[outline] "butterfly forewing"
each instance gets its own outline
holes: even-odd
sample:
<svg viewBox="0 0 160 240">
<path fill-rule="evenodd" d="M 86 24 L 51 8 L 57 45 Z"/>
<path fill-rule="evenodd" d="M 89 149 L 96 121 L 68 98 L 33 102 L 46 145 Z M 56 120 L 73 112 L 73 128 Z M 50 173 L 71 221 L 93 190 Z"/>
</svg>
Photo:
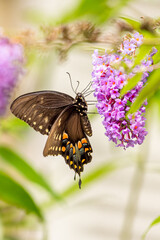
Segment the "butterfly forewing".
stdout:
<svg viewBox="0 0 160 240">
<path fill-rule="evenodd" d="M 12 103 L 11 108 L 12 113 L 17 117 L 25 121 L 26 122 L 37 131 L 38 131 L 43 134 L 47 134 L 48 135 L 53 124 L 59 115 L 68 105 L 72 105 L 74 100 L 73 98 L 66 94 L 53 91 L 41 91 L 39 92 L 35 92 L 23 95 L 18 98 Z"/>
</svg>

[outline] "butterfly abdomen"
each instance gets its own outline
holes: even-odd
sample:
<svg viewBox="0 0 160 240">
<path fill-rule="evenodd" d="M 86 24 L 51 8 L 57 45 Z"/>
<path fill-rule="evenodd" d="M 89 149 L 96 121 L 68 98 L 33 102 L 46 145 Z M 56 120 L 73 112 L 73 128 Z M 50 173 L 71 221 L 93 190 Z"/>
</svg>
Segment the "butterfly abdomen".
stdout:
<svg viewBox="0 0 160 240">
<path fill-rule="evenodd" d="M 83 114 L 83 116 L 81 116 L 81 120 L 82 126 L 84 131 L 89 137 L 92 136 L 92 130 L 90 122 L 88 118 L 87 114 Z"/>
</svg>

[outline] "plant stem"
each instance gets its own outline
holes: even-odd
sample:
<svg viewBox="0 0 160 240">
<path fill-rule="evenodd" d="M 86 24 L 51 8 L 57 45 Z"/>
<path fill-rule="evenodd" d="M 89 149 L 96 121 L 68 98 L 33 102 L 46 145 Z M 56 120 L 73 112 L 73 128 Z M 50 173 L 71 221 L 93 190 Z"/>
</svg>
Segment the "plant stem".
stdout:
<svg viewBox="0 0 160 240">
<path fill-rule="evenodd" d="M 132 180 L 130 193 L 129 195 L 128 204 L 127 204 L 125 216 L 124 221 L 122 226 L 122 230 L 120 236 L 120 240 L 131 240 L 132 238 L 133 225 L 135 218 L 137 210 L 139 197 L 143 183 L 145 170 L 145 165 L 147 157 L 145 156 L 139 156 L 139 157 Z"/>
<path fill-rule="evenodd" d="M 120 240 L 132 240 L 133 225 L 137 211 L 140 194 L 143 183 L 145 172 L 145 167 L 148 159 L 149 153 L 150 139 L 149 137 L 145 140 L 145 144 L 143 144 L 143 148 L 141 145 L 141 151 L 138 156 L 137 158 L 135 171 L 133 175 L 128 201 L 126 208 L 124 220 L 122 227 L 122 229 L 120 235 Z M 153 120 L 154 113 L 153 108 L 149 108 L 148 112 L 147 110 L 146 112 L 146 116 L 148 120 L 146 124 L 147 129 L 149 129 L 149 125 Z"/>
</svg>

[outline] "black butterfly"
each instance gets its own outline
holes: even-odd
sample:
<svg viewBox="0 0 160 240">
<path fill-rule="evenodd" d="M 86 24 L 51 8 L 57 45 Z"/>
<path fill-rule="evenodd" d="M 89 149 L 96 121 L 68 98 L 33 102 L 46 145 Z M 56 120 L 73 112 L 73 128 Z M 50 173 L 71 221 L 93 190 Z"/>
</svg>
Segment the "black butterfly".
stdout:
<svg viewBox="0 0 160 240">
<path fill-rule="evenodd" d="M 68 95 L 64 93 L 53 91 L 40 91 L 23 95 L 14 100 L 10 108 L 12 113 L 17 117 L 25 121 L 26 122 L 37 131 L 43 134 L 49 135 L 43 152 L 44 156 L 52 155 L 56 155 L 60 154 L 64 157 L 65 161 L 69 166 L 71 168 L 80 176 L 80 174 L 83 170 L 83 166 L 91 161 L 92 157 L 91 155 L 92 149 L 89 141 L 86 135 L 92 136 L 92 131 L 91 127 L 90 122 L 87 115 L 87 103 L 82 93 L 77 93 L 75 99 Z M 81 180 L 79 177 L 79 186 L 81 189 Z"/>
</svg>

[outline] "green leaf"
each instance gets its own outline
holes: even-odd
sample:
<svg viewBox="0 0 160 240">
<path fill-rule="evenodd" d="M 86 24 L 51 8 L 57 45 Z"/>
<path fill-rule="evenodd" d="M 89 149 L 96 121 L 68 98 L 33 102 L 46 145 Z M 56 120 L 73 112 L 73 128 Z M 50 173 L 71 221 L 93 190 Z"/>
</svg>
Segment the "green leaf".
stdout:
<svg viewBox="0 0 160 240">
<path fill-rule="evenodd" d="M 20 240 L 16 238 L 18 237 L 6 236 L 2 239 L 5 240 Z"/>
<path fill-rule="evenodd" d="M 141 33 L 146 38 L 155 38 L 156 34 L 155 36 L 155 33 L 146 29 L 143 29 L 142 24 L 143 26 L 142 22 L 143 24 L 143 20 L 141 21 L 137 21 L 137 20 L 122 16 L 121 19 L 125 20 L 127 23 L 133 27 L 134 31 L 137 31 Z"/>
<path fill-rule="evenodd" d="M 152 57 L 154 65 L 155 64 L 156 64 L 160 62 L 160 53 L 159 55 L 160 51 L 160 45 L 156 45 L 155 48 L 157 49 L 157 53 Z M 160 44 L 160 39 L 159 42 Z"/>
<path fill-rule="evenodd" d="M 135 57 L 135 61 L 133 67 L 132 66 L 132 70 L 135 66 L 140 64 L 142 60 L 144 60 L 147 55 L 149 55 L 150 51 L 151 53 L 152 47 L 153 46 L 142 44 L 138 50 L 139 50 L 139 52 L 137 56 Z"/>
<path fill-rule="evenodd" d="M 82 20 L 86 19 L 87 21 L 91 21 L 96 24 L 101 24 L 105 23 L 111 18 L 115 17 L 120 12 L 121 8 L 125 6 L 131 0 L 119 0 L 115 1 L 115 4 L 111 4 L 110 0 L 98 0 L 100 1 L 92 0 L 78 0 L 74 7 L 69 9 L 65 14 L 61 16 L 57 19 L 53 17 L 49 17 L 41 12 L 34 9 L 27 11 L 24 16 L 27 20 L 35 24 L 42 24 L 42 22 L 44 22 L 50 25 L 60 24 L 64 24 L 68 22 L 75 21 L 76 21 L 81 18 Z"/>
<path fill-rule="evenodd" d="M 140 31 L 140 29 L 141 25 L 139 21 L 126 17 L 122 17 L 120 18 L 124 20 L 133 27 L 133 29 L 138 31 L 139 33 Z"/>
<path fill-rule="evenodd" d="M 134 103 L 132 104 L 130 109 L 127 114 L 128 116 L 128 114 L 136 112 L 141 106 L 145 100 L 153 95 L 158 89 L 160 85 L 160 69 L 158 69 L 154 71 L 148 79 L 146 84 L 142 90 L 141 90 Z"/>
<path fill-rule="evenodd" d="M 7 119 L 2 119 L 1 122 L 0 127 L 0 131 L 4 132 L 8 132 L 11 133 L 16 134 L 16 135 L 21 133 L 21 132 L 26 130 L 27 128 L 28 130 L 28 125 L 24 122 L 17 118 L 9 118 L 6 120 Z"/>
<path fill-rule="evenodd" d="M 153 96 L 149 99 L 148 104 L 148 108 L 149 110 L 150 106 L 155 106 L 157 109 L 159 119 L 160 117 L 160 89 L 158 89 Z"/>
<path fill-rule="evenodd" d="M 119 12 L 122 7 L 126 5 L 129 1 L 130 0 L 117 0 L 115 4 L 111 5 L 109 0 L 101 0 L 97 1 L 93 0 L 80 0 L 76 7 L 72 10 L 66 13 L 58 22 L 65 23 L 69 21 L 73 21 L 76 20 L 80 18 L 87 18 L 87 20 L 92 21 L 96 24 L 102 24 L 106 22 L 112 17 L 113 17 Z"/>
<path fill-rule="evenodd" d="M 8 147 L 4 146 L 0 146 L 0 158 L 2 159 L 13 167 L 17 170 L 25 177 L 29 180 L 41 186 L 42 187 L 52 195 L 56 200 L 60 200 L 60 196 L 58 196 L 58 194 L 54 192 L 49 184 L 41 174 L 39 173 L 32 167 L 18 154 L 14 151 L 12 150 Z"/>
<path fill-rule="evenodd" d="M 142 237 L 142 240 L 145 240 L 146 236 L 151 228 L 156 225 L 159 224 L 160 224 L 160 216 L 156 218 L 149 226 L 145 232 Z"/>
<path fill-rule="evenodd" d="M 143 73 L 138 73 L 135 75 L 130 79 L 128 79 L 128 83 L 125 85 L 121 91 L 120 97 L 121 95 L 121 97 L 125 94 L 130 90 L 134 88 L 141 79 Z"/>
<path fill-rule="evenodd" d="M 41 212 L 39 208 L 34 201 L 27 191 L 19 184 L 12 179 L 4 173 L 5 172 L 0 171 L 0 199 L 14 206 L 25 209 L 27 212 L 31 212 L 38 216 L 42 221 L 43 219 L 43 217 Z"/>
</svg>

